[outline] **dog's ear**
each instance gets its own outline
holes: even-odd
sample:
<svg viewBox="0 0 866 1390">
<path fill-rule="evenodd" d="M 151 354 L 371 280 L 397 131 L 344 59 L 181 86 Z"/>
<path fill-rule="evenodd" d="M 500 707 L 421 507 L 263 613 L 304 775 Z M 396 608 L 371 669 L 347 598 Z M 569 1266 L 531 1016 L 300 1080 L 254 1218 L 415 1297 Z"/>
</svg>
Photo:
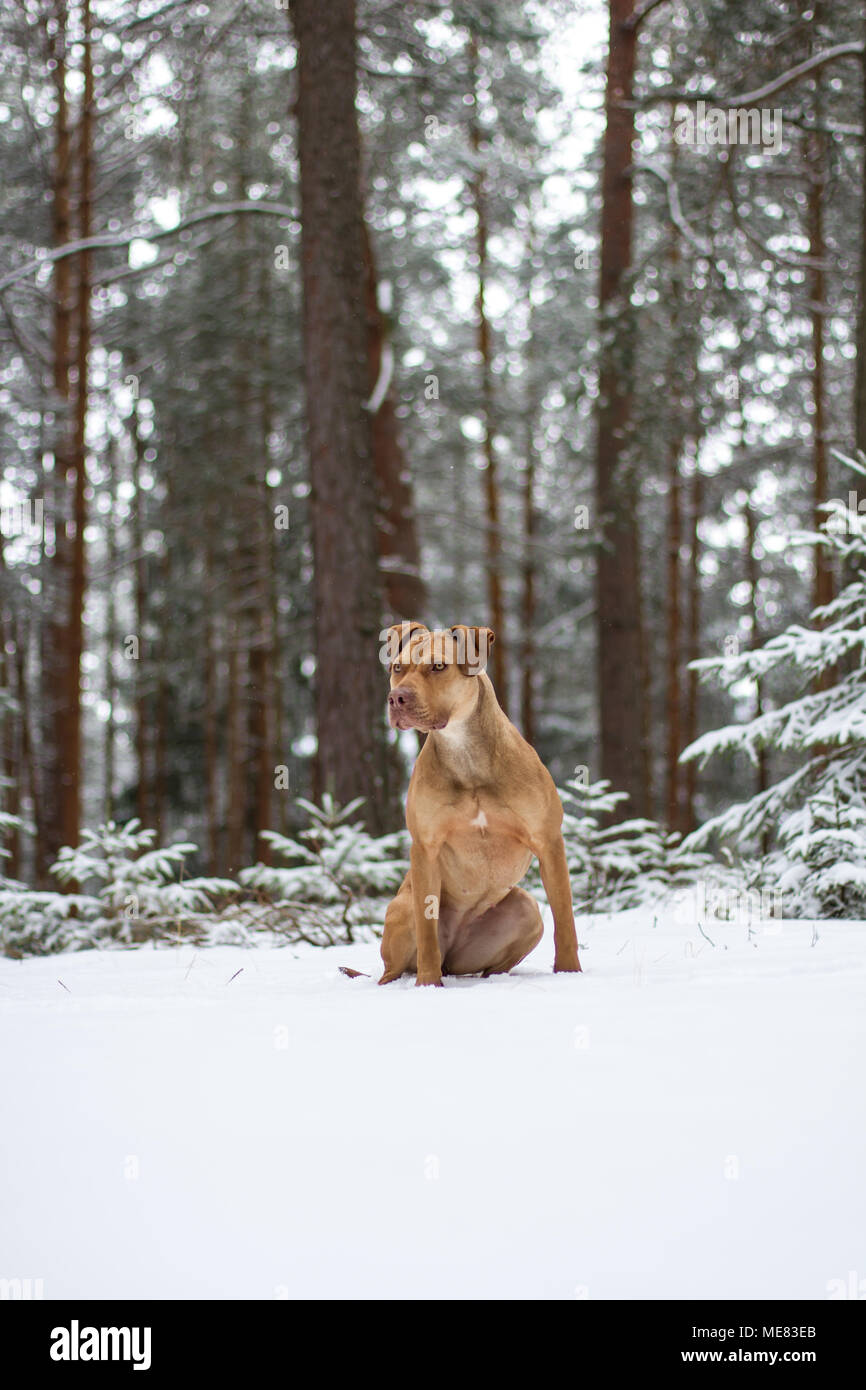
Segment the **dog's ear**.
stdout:
<svg viewBox="0 0 866 1390">
<path fill-rule="evenodd" d="M 476 676 L 485 670 L 488 661 L 489 651 L 495 640 L 495 636 L 492 630 L 486 627 L 469 627 L 462 624 L 452 625 L 450 630 L 454 635 L 456 643 L 455 661 L 464 675 Z"/>
<path fill-rule="evenodd" d="M 415 632 L 428 633 L 428 628 L 420 622 L 407 620 L 388 628 L 384 634 L 380 634 L 384 638 L 380 653 L 380 658 L 384 665 L 388 666 L 397 660 Z"/>
</svg>

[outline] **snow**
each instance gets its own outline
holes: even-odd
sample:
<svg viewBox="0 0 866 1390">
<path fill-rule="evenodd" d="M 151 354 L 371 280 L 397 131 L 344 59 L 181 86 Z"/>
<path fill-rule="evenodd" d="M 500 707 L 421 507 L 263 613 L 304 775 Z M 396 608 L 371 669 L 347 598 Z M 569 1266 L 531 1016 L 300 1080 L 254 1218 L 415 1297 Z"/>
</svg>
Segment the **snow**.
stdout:
<svg viewBox="0 0 866 1390">
<path fill-rule="evenodd" d="M 866 933 L 858 922 L 711 923 L 705 938 L 680 899 L 677 908 L 581 919 L 583 976 L 553 976 L 550 925 L 538 950 L 509 977 L 448 979 L 443 990 L 417 990 L 409 979 L 384 988 L 339 974 L 339 963 L 376 973 L 377 944 L 333 947 L 97 950 L 0 963 L 1 1100 L 6 1136 L 0 1161 L 2 1276 L 43 1278 L 45 1298 L 826 1298 L 830 1282 L 864 1270 L 866 1135 L 862 1094 Z"/>
</svg>

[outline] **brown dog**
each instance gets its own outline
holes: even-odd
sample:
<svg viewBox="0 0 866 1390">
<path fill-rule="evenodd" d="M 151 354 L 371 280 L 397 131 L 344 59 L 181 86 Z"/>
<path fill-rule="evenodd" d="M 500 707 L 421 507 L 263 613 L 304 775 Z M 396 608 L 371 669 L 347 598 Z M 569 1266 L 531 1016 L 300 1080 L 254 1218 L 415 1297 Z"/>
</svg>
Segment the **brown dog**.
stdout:
<svg viewBox="0 0 866 1390">
<path fill-rule="evenodd" d="M 379 984 L 389 983 L 407 972 L 416 972 L 418 985 L 441 985 L 442 974 L 507 973 L 535 947 L 544 932 L 536 899 L 517 886 L 536 855 L 554 919 L 555 971 L 580 971 L 569 876 L 561 830 L 563 808 L 550 774 L 501 709 L 484 667 L 494 636 L 491 630 L 459 626 L 432 632 L 416 621 L 388 629 L 386 654 L 390 662 L 389 720 L 393 728 L 423 730 L 428 736 L 415 764 L 407 797 L 406 819 L 411 838 L 410 870 L 387 910 L 381 949 L 385 969 Z"/>
</svg>

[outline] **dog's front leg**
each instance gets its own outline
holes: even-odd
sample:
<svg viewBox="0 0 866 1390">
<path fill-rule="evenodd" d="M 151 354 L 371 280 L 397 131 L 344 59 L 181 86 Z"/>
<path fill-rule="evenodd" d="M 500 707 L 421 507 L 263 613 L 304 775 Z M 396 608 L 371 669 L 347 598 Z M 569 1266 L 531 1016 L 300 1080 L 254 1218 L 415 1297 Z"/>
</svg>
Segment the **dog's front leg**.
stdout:
<svg viewBox="0 0 866 1390">
<path fill-rule="evenodd" d="M 441 986 L 441 955 L 438 930 L 441 886 L 441 874 L 438 862 L 438 847 L 418 845 L 413 841 L 410 859 L 417 947 L 417 985 Z"/>
<path fill-rule="evenodd" d="M 571 885 L 562 833 L 558 830 L 533 849 L 538 858 L 544 887 L 554 918 L 555 972 L 580 972 L 581 968 L 578 955 L 578 944 L 573 912 Z"/>
</svg>

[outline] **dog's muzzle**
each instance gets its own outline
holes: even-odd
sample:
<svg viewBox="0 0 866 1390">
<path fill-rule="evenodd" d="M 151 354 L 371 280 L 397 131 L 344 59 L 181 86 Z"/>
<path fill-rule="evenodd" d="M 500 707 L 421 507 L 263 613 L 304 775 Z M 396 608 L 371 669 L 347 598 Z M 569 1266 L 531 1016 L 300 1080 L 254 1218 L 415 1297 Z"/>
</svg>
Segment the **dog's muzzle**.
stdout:
<svg viewBox="0 0 866 1390">
<path fill-rule="evenodd" d="M 419 710 L 414 693 L 399 688 L 390 692 L 388 698 L 388 707 L 389 723 L 391 727 L 401 731 L 414 728 L 418 728 L 423 732 L 441 729 L 448 723 L 447 719 L 431 721 L 426 710 Z"/>
</svg>

